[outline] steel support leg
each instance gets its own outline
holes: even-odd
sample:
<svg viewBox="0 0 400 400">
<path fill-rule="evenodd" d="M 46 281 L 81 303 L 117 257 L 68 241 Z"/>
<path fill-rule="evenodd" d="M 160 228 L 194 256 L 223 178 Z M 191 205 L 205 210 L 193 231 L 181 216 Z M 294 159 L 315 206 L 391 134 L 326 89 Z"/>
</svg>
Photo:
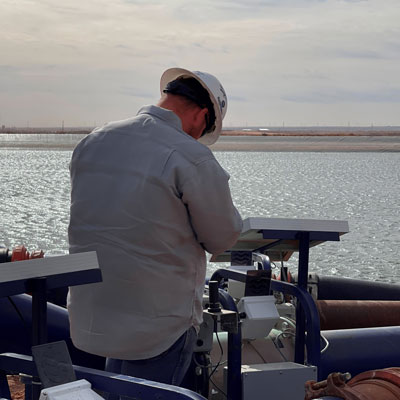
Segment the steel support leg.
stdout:
<svg viewBox="0 0 400 400">
<path fill-rule="evenodd" d="M 228 366 L 227 389 L 227 400 L 242 400 L 242 390 L 241 367 L 241 331 L 239 326 L 239 332 L 236 334 L 228 333 Z"/>
<path fill-rule="evenodd" d="M 299 232 L 299 252 L 298 275 L 298 286 L 300 290 L 307 292 L 308 271 L 309 253 L 310 232 Z M 304 311 L 299 301 L 296 308 L 296 332 L 295 355 L 295 362 L 300 364 L 304 364 L 305 353 L 304 349 L 305 343 L 305 316 Z"/>
<path fill-rule="evenodd" d="M 4 371 L 0 370 L 0 397 L 3 398 L 11 398 L 11 396 L 7 379 L 7 375 Z"/>
<path fill-rule="evenodd" d="M 47 308 L 46 285 L 46 278 L 37 278 L 32 280 L 32 346 L 43 344 L 47 342 Z M 34 377 L 32 380 L 32 394 L 31 396 L 32 400 L 37 400 L 40 396 L 41 386 L 38 378 Z"/>
</svg>

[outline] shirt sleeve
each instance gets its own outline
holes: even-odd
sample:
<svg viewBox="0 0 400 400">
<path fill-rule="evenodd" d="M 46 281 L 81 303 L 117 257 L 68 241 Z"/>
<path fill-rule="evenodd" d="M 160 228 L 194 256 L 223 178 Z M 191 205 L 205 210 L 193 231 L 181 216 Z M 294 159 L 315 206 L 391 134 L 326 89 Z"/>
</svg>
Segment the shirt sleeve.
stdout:
<svg viewBox="0 0 400 400">
<path fill-rule="evenodd" d="M 190 178 L 185 181 L 182 189 L 182 199 L 188 210 L 190 220 L 194 231 L 198 241 L 206 251 L 212 254 L 219 254 L 232 247 L 236 242 L 242 228 L 242 218 L 232 202 L 231 194 L 229 186 L 229 175 L 218 163 L 215 159 L 208 159 L 194 166 Z"/>
</svg>

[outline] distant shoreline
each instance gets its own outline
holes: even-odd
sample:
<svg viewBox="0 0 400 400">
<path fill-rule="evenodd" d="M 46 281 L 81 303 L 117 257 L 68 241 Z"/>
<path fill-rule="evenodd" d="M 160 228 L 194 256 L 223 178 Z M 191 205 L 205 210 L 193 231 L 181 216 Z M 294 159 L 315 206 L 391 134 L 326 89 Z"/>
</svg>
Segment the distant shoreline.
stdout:
<svg viewBox="0 0 400 400">
<path fill-rule="evenodd" d="M 344 128 L 342 129 L 338 127 L 329 131 L 329 128 L 325 127 L 320 130 L 316 127 L 311 128 L 295 128 L 295 130 L 287 129 L 283 128 L 266 130 L 241 130 L 237 129 L 233 130 L 226 129 L 222 131 L 221 136 L 242 136 L 246 137 L 257 136 L 327 136 L 400 136 L 400 127 L 397 129 L 387 129 L 383 130 L 366 127 Z M 62 135 L 73 134 L 77 134 L 81 135 L 88 134 L 95 128 L 66 128 L 62 129 L 54 128 L 4 128 L 0 130 L 0 134 L 58 134 Z"/>
<path fill-rule="evenodd" d="M 305 135 L 273 135 L 233 136 L 221 136 L 217 142 L 209 147 L 214 151 L 243 151 L 276 152 L 400 152 L 400 135 L 372 135 Z"/>
<path fill-rule="evenodd" d="M 277 152 L 391 152 L 400 152 L 400 135 L 298 135 L 225 135 L 221 136 L 217 142 L 210 146 L 211 150 L 216 151 L 246 151 Z M 32 134 L 0 134 L 0 148 L 29 149 L 37 149 L 72 150 L 82 138 L 86 136 L 88 132 L 80 132 L 76 134 L 67 133 L 63 134 L 50 134 L 36 133 L 32 132 Z"/>
<path fill-rule="evenodd" d="M 327 131 L 323 132 L 302 130 L 290 131 L 257 131 L 225 130 L 217 142 L 209 147 L 214 151 L 281 152 L 400 152 L 400 131 Z M 50 149 L 72 150 L 81 139 L 92 131 L 79 129 L 73 130 L 56 131 L 48 129 L 47 131 L 32 129 L 25 129 L 6 133 L 0 130 L 0 148 Z"/>
<path fill-rule="evenodd" d="M 281 130 L 259 131 L 253 131 L 225 130 L 220 134 L 223 136 L 400 136 L 400 130 L 387 131 L 377 130 L 361 130 L 353 131 L 349 130 L 337 131 L 328 131 L 308 130 L 299 130 L 293 131 Z"/>
</svg>

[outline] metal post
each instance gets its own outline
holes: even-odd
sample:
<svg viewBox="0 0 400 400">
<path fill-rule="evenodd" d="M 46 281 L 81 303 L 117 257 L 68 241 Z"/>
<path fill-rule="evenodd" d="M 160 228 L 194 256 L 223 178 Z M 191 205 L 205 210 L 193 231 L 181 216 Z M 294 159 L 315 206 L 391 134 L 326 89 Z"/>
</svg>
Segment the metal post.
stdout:
<svg viewBox="0 0 400 400">
<path fill-rule="evenodd" d="M 299 252 L 298 275 L 298 286 L 300 290 L 307 292 L 308 268 L 309 256 L 309 252 L 310 232 L 299 232 Z M 300 364 L 304 364 L 304 358 L 305 354 L 304 350 L 305 342 L 305 316 L 304 311 L 300 302 L 298 302 L 296 309 L 296 332 L 295 355 L 295 362 Z"/>
<path fill-rule="evenodd" d="M 32 280 L 32 346 L 43 344 L 47 342 L 47 308 L 46 285 L 46 278 L 36 278 Z"/>
<path fill-rule="evenodd" d="M 3 398 L 11 398 L 11 396 L 10 392 L 7 377 L 7 373 L 6 375 L 5 371 L 0 370 L 0 397 Z"/>
<path fill-rule="evenodd" d="M 242 400 L 242 389 L 241 366 L 242 359 L 241 326 L 239 321 L 238 333 L 228 333 L 228 358 L 227 387 L 227 400 Z M 231 265 L 252 265 L 252 251 L 233 251 L 231 254 Z M 233 307 L 237 313 L 236 305 Z"/>
<path fill-rule="evenodd" d="M 43 344 L 47 342 L 47 315 L 46 278 L 36 278 L 31 280 L 32 286 L 32 346 Z M 41 385 L 39 380 L 37 377 L 33 377 L 32 382 L 32 394 L 31 396 L 32 400 L 36 400 L 40 398 Z"/>
<path fill-rule="evenodd" d="M 241 366 L 241 330 L 239 325 L 238 334 L 228 333 L 228 365 L 227 388 L 227 400 L 242 400 L 242 389 Z"/>
</svg>

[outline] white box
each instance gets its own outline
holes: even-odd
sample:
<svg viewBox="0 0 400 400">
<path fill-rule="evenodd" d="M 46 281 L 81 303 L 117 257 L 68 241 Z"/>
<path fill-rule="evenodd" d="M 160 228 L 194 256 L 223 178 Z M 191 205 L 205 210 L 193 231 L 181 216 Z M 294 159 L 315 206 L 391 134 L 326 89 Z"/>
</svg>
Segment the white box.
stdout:
<svg viewBox="0 0 400 400">
<path fill-rule="evenodd" d="M 245 283 L 229 279 L 228 284 L 228 293 L 234 298 L 239 299 L 243 297 L 245 292 Z M 243 266 L 238 265 L 240 266 L 229 266 L 228 269 L 233 271 L 236 272 L 242 273 L 243 275 L 247 275 L 247 271 L 251 270 L 255 270 L 257 268 L 253 265 Z"/>
<path fill-rule="evenodd" d="M 42 390 L 40 396 L 39 400 L 104 400 L 104 398 L 99 395 L 91 389 L 91 385 L 85 378 L 80 380 L 68 383 L 47 388 Z"/>
<path fill-rule="evenodd" d="M 242 297 L 237 306 L 239 314 L 240 315 L 244 314 L 245 316 L 241 318 L 241 330 L 243 339 L 250 339 L 263 338 L 267 336 L 278 321 L 279 319 L 279 315 L 275 303 L 275 297 L 271 295 L 267 296 L 254 296 Z"/>
<path fill-rule="evenodd" d="M 283 362 L 279 363 L 275 363 L 248 365 L 242 365 L 242 400 L 263 400 L 268 399 L 275 400 L 304 400 L 305 394 L 305 382 L 309 380 L 313 380 L 317 381 L 317 368 L 314 366 L 307 366 L 291 362 Z M 227 372 L 227 367 L 224 368 L 224 381 L 226 390 Z"/>
</svg>

